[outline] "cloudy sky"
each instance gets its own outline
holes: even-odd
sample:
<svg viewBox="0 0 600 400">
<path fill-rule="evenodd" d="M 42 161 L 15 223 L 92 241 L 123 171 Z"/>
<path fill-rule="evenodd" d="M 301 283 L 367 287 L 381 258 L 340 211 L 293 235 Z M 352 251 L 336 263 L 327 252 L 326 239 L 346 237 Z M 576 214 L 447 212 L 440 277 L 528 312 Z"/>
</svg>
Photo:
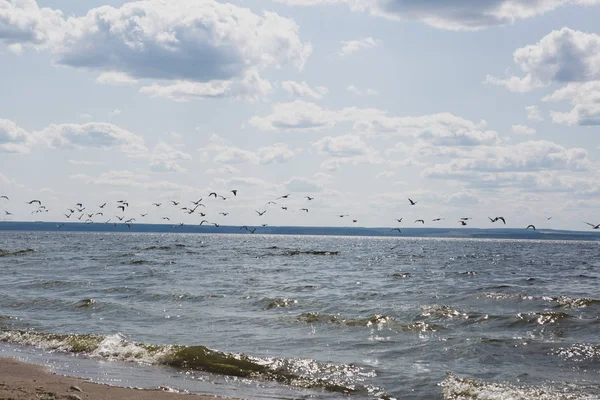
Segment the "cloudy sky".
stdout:
<svg viewBox="0 0 600 400">
<path fill-rule="evenodd" d="M 11 200 L 0 199 L 0 213 L 11 212 L 7 219 L 59 221 L 66 208 L 82 201 L 91 213 L 106 201 L 105 219 L 118 215 L 115 200 L 129 200 L 128 218 L 149 212 L 144 222 L 160 222 L 165 215 L 178 222 L 199 223 L 200 215 L 185 215 L 178 209 L 203 196 L 209 220 L 225 224 L 339 225 L 396 226 L 395 218 L 404 217 L 403 226 L 413 226 L 416 218 L 428 220 L 426 225 L 456 227 L 459 217 L 473 217 L 470 227 L 494 227 L 486 217 L 505 216 L 509 227 L 523 227 L 530 223 L 549 228 L 588 229 L 582 221 L 600 223 L 600 148 L 600 0 L 230 0 L 165 0 L 126 1 L 0 0 L 0 193 Z M 51 212 L 31 215 L 35 207 L 24 203 L 34 198 L 42 200 Z M 210 190 L 226 196 L 227 200 L 206 199 Z M 266 203 L 289 192 L 289 199 Z M 178 207 L 166 205 L 171 200 L 183 203 Z M 269 210 L 261 218 L 254 211 Z M 407 197 L 418 202 L 411 208 Z"/>
</svg>

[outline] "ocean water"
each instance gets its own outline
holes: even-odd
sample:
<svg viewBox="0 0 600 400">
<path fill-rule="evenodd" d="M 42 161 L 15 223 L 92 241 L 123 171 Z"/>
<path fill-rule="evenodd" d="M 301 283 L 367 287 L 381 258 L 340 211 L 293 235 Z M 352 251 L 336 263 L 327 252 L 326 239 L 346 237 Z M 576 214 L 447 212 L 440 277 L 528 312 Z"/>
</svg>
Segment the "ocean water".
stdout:
<svg viewBox="0 0 600 400">
<path fill-rule="evenodd" d="M 256 399 L 392 399 L 597 399 L 600 395 L 600 246 L 598 242 L 461 239 L 123 233 L 0 232 L 0 354 L 49 365 L 57 372 L 122 386 L 151 387 L 165 386 L 175 390 Z"/>
</svg>

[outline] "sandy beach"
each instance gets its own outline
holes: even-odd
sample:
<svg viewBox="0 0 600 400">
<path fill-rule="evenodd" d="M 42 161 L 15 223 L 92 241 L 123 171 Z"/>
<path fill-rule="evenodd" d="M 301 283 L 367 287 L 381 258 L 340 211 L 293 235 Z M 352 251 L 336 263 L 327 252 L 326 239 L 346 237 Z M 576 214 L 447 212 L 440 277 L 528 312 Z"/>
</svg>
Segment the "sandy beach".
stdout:
<svg viewBox="0 0 600 400">
<path fill-rule="evenodd" d="M 107 400 L 117 399 L 130 400 L 171 400 L 178 399 L 201 400 L 216 399 L 217 397 L 209 396 L 173 393 L 158 389 L 154 390 L 146 390 L 118 387 L 92 383 L 84 379 L 55 375 L 46 368 L 38 365 L 25 363 L 9 358 L 0 358 L 0 400 L 23 400 L 27 399 L 46 400 L 84 400 L 88 399 Z"/>
</svg>

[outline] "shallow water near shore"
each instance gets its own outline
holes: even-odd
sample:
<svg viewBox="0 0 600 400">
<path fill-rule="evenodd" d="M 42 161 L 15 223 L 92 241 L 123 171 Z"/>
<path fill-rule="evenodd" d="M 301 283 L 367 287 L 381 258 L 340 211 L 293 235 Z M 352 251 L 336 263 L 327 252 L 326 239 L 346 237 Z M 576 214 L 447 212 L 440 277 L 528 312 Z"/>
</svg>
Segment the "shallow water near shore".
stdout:
<svg viewBox="0 0 600 400">
<path fill-rule="evenodd" d="M 170 234 L 0 232 L 0 353 L 50 365 L 58 372 L 125 386 L 155 387 L 161 385 L 194 392 L 246 398 L 455 399 L 497 398 L 550 399 L 591 399 L 600 396 L 600 342 L 598 338 L 600 302 L 600 246 L 597 242 L 509 240 Z"/>
</svg>

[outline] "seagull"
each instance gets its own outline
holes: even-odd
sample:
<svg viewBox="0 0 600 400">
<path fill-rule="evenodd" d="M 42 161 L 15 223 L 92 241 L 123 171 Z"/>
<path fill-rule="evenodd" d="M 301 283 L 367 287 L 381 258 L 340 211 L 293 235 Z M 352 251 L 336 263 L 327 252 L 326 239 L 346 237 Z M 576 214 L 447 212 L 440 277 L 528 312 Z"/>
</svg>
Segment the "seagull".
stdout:
<svg viewBox="0 0 600 400">
<path fill-rule="evenodd" d="M 83 207 L 82 208 L 78 208 L 77 210 L 78 212 L 82 212 L 87 208 Z"/>
<path fill-rule="evenodd" d="M 260 226 L 265 227 L 269 224 L 263 224 Z"/>
<path fill-rule="evenodd" d="M 250 230 L 251 229 L 247 230 L 252 234 L 254 234 L 256 230 L 256 228 L 254 228 Z"/>
<path fill-rule="evenodd" d="M 217 193 L 213 192 L 211 192 L 208 197 L 210 198 L 210 197 L 214 195 L 215 198 L 217 198 Z"/>
<path fill-rule="evenodd" d="M 592 227 L 592 229 L 596 230 L 600 229 L 600 224 L 596 225 L 586 222 L 584 222 L 588 225 Z"/>
<path fill-rule="evenodd" d="M 445 219 L 443 218 L 437 218 L 432 220 L 433 222 L 437 222 Z"/>
<path fill-rule="evenodd" d="M 505 225 L 506 225 L 506 221 L 505 221 L 504 217 L 496 217 L 496 220 L 501 220 L 504 224 Z"/>
<path fill-rule="evenodd" d="M 282 196 L 281 196 L 276 199 L 287 199 L 290 195 L 291 194 L 287 194 Z"/>
<path fill-rule="evenodd" d="M 357 221 L 358 220 L 353 220 L 353 223 L 356 223 Z"/>
<path fill-rule="evenodd" d="M 547 217 L 547 220 L 550 220 L 554 217 Z"/>
<path fill-rule="evenodd" d="M 116 216 L 117 219 L 119 219 L 119 221 L 123 221 L 124 217 Z"/>
<path fill-rule="evenodd" d="M 195 202 L 193 201 L 191 201 L 191 203 L 197 206 L 202 202 L 203 198 L 200 198 L 199 200 Z"/>
<path fill-rule="evenodd" d="M 37 200 L 32 200 L 27 203 L 28 204 L 38 203 L 41 207 L 41 201 Z"/>
<path fill-rule="evenodd" d="M 396 221 L 399 223 L 401 223 L 403 219 L 404 218 L 397 219 L 396 217 Z"/>
<path fill-rule="evenodd" d="M 125 206 L 121 205 L 122 206 L 118 206 L 117 208 L 122 210 L 124 213 L 125 209 Z"/>
<path fill-rule="evenodd" d="M 199 225 L 203 225 L 204 223 L 208 223 L 210 222 L 206 220 L 202 220 Z"/>
<path fill-rule="evenodd" d="M 13 214 L 7 211 L 5 211 L 5 215 L 8 216 L 12 215 Z"/>
<path fill-rule="evenodd" d="M 222 216 L 226 216 L 230 213 L 220 212 L 219 214 L 224 215 Z"/>
<path fill-rule="evenodd" d="M 421 222 L 423 225 L 425 222 L 425 221 L 421 219 L 417 219 L 419 220 L 415 220 L 414 223 Z"/>
<path fill-rule="evenodd" d="M 281 209 L 286 210 L 288 210 L 288 207 L 283 207 L 282 205 Z"/>
<path fill-rule="evenodd" d="M 248 227 L 246 226 L 242 226 L 238 229 L 240 230 L 244 229 L 248 230 Z"/>
<path fill-rule="evenodd" d="M 103 216 L 103 213 L 102 212 L 98 212 L 98 213 L 93 214 L 95 215 L 99 215 Z"/>
<path fill-rule="evenodd" d="M 168 217 L 162 217 L 163 220 L 167 220 L 170 221 L 170 218 Z"/>
<path fill-rule="evenodd" d="M 493 223 L 497 221 L 497 218 L 493 218 L 489 217 L 488 218 L 490 221 L 491 222 Z"/>
<path fill-rule="evenodd" d="M 301 208 L 300 211 L 306 211 L 308 213 L 309 210 L 306 208 Z"/>
<path fill-rule="evenodd" d="M 409 198 L 408 199 L 410 203 L 410 205 L 411 205 L 413 206 L 417 204 L 418 203 L 414 201 Z"/>
<path fill-rule="evenodd" d="M 398 231 L 398 233 L 401 233 L 401 230 L 398 228 L 394 228 L 390 230 L 393 231 Z"/>
<path fill-rule="evenodd" d="M 118 203 L 124 203 L 127 201 L 123 200 L 117 200 Z"/>
<path fill-rule="evenodd" d="M 131 229 L 131 225 L 129 223 L 125 223 L 126 226 L 130 229 Z"/>
<path fill-rule="evenodd" d="M 217 196 L 223 200 L 227 200 L 229 198 L 221 195 L 219 195 Z"/>
<path fill-rule="evenodd" d="M 214 226 L 218 228 L 220 225 L 216 223 L 212 223 Z"/>
<path fill-rule="evenodd" d="M 67 219 L 71 217 L 72 214 L 64 214 L 62 215 L 66 215 L 65 216 Z"/>
<path fill-rule="evenodd" d="M 469 217 L 465 217 L 467 218 L 460 218 L 460 220 L 467 221 L 473 218 Z"/>
<path fill-rule="evenodd" d="M 273 201 L 270 201 L 266 204 L 271 204 L 275 205 L 277 204 Z"/>
<path fill-rule="evenodd" d="M 467 226 L 467 221 L 462 220 L 458 221 L 460 222 L 462 226 Z"/>
<path fill-rule="evenodd" d="M 340 218 L 342 218 L 350 215 L 346 214 L 344 215 L 339 215 Z"/>
<path fill-rule="evenodd" d="M 159 207 L 163 204 L 161 203 L 153 203 L 154 206 Z"/>
<path fill-rule="evenodd" d="M 83 208 L 83 204 L 81 203 L 77 203 L 76 206 L 81 208 L 82 206 Z"/>
<path fill-rule="evenodd" d="M 9 200 L 9 198 L 7 196 L 3 195 L 4 196 L 0 196 L 0 198 L 5 198 L 3 199 Z"/>
<path fill-rule="evenodd" d="M 78 218 L 78 220 L 82 220 L 80 219 L 85 215 L 82 213 Z"/>
<path fill-rule="evenodd" d="M 237 190 L 231 190 L 231 194 L 232 193 L 235 195 L 233 196 L 237 196 Z"/>
<path fill-rule="evenodd" d="M 105 203 L 99 206 L 100 209 L 101 207 L 101 209 L 105 207 L 107 203 Z"/>
<path fill-rule="evenodd" d="M 176 206 L 180 204 L 180 202 L 172 201 L 171 201 L 174 206 Z"/>
<path fill-rule="evenodd" d="M 260 216 L 264 215 L 266 212 L 266 210 L 262 212 L 257 211 L 255 210 L 256 213 Z"/>
<path fill-rule="evenodd" d="M 132 218 L 125 221 L 126 224 L 132 222 L 136 221 L 135 218 Z"/>
<path fill-rule="evenodd" d="M 71 209 L 66 209 L 72 214 L 76 211 L 72 209 Z"/>
<path fill-rule="evenodd" d="M 531 225 L 528 225 L 526 229 L 533 228 L 533 230 L 536 230 L 536 227 L 535 226 L 530 224 Z"/>
<path fill-rule="evenodd" d="M 207 214 L 201 212 L 199 213 L 201 217 L 205 217 L 206 215 Z"/>
<path fill-rule="evenodd" d="M 92 218 L 94 215 L 94 213 L 90 213 L 92 214 L 87 214 L 89 218 Z"/>
<path fill-rule="evenodd" d="M 314 197 L 306 196 L 307 200 L 312 201 L 310 200 L 314 200 Z"/>
<path fill-rule="evenodd" d="M 65 225 L 63 224 L 57 224 L 57 228 L 60 228 Z"/>
<path fill-rule="evenodd" d="M 140 214 L 141 217 L 144 217 L 148 215 L 148 213 L 144 213 L 146 214 Z"/>
</svg>

